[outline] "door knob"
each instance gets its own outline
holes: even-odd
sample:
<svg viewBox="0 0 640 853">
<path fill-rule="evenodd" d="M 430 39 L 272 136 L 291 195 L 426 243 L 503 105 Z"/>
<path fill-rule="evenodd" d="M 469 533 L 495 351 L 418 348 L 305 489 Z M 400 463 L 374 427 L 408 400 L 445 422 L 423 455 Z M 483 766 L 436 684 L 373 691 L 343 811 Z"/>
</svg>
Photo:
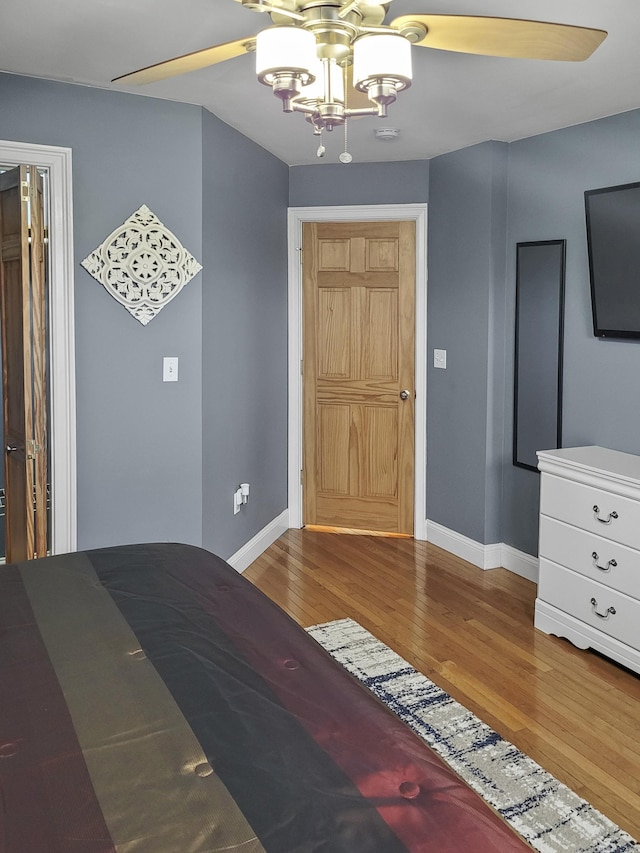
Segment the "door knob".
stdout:
<svg viewBox="0 0 640 853">
<path fill-rule="evenodd" d="M 411 391 L 405 389 L 401 391 L 399 395 L 402 400 L 408 400 L 411 395 Z"/>
<path fill-rule="evenodd" d="M 7 444 L 5 449 L 7 453 L 9 453 L 14 452 L 18 450 L 18 447 L 16 446 L 12 446 Z"/>
</svg>

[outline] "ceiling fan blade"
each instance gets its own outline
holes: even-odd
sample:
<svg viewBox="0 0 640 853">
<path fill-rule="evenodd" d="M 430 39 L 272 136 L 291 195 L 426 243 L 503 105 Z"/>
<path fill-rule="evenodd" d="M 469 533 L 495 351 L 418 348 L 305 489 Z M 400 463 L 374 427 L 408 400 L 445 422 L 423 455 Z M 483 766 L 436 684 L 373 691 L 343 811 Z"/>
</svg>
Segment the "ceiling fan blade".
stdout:
<svg viewBox="0 0 640 853">
<path fill-rule="evenodd" d="M 113 82 L 124 82 L 134 84 L 144 84 L 161 80 L 166 78 L 201 69 L 236 57 L 254 49 L 256 40 L 254 36 L 221 44 L 187 54 L 114 78 Z"/>
<path fill-rule="evenodd" d="M 425 26 L 428 32 L 415 43 L 421 46 L 456 52 L 504 57 L 553 60 L 582 61 L 588 58 L 608 34 L 602 30 L 562 24 L 506 18 L 456 15 L 424 14 L 402 15 L 391 22 L 392 27 L 401 31 L 414 23 Z"/>
</svg>

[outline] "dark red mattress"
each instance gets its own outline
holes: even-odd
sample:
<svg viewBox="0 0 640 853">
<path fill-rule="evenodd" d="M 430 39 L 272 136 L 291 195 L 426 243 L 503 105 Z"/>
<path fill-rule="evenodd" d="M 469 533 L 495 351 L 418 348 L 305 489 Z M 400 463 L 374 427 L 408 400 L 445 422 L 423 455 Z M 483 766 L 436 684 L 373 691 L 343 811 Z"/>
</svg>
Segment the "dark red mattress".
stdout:
<svg viewBox="0 0 640 853">
<path fill-rule="evenodd" d="M 49 558 L 0 568 L 0 852 L 7 853 L 200 853 L 219 851 L 291 853 L 392 853 L 409 850 L 442 853 L 513 853 L 530 849 L 489 807 L 398 719 L 274 604 L 218 557 L 191 546 L 158 544 L 116 547 Z"/>
</svg>

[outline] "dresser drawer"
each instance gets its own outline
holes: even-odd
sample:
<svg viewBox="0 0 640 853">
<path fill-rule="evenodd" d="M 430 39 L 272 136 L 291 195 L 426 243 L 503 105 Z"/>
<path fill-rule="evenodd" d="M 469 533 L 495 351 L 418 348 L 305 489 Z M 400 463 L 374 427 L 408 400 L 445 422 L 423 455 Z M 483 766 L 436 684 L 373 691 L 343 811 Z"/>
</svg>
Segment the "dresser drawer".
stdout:
<svg viewBox="0 0 640 853">
<path fill-rule="evenodd" d="M 540 556 L 566 567 L 607 586 L 625 593 L 631 597 L 640 599 L 640 551 L 630 548 L 589 532 L 545 516 L 541 516 L 539 548 Z"/>
<path fill-rule="evenodd" d="M 541 514 L 552 517 L 596 534 L 616 541 L 633 548 L 640 549 L 640 502 L 613 493 L 548 474 L 543 474 L 541 481 L 541 497 L 540 510 Z"/>
<path fill-rule="evenodd" d="M 541 557 L 538 593 L 538 598 L 608 635 L 636 649 L 640 649 L 640 602 L 626 595 Z"/>
</svg>

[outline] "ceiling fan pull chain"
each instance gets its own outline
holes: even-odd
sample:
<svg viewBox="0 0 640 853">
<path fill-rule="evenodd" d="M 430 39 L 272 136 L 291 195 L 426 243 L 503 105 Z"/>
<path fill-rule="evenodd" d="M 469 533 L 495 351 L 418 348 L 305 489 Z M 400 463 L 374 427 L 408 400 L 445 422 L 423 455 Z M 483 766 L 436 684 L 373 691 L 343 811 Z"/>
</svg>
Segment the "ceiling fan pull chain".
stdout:
<svg viewBox="0 0 640 853">
<path fill-rule="evenodd" d="M 345 117 L 344 126 L 344 151 L 339 155 L 339 159 L 343 164 L 347 164 L 352 162 L 352 156 L 348 150 L 348 119 L 349 118 Z"/>
</svg>

